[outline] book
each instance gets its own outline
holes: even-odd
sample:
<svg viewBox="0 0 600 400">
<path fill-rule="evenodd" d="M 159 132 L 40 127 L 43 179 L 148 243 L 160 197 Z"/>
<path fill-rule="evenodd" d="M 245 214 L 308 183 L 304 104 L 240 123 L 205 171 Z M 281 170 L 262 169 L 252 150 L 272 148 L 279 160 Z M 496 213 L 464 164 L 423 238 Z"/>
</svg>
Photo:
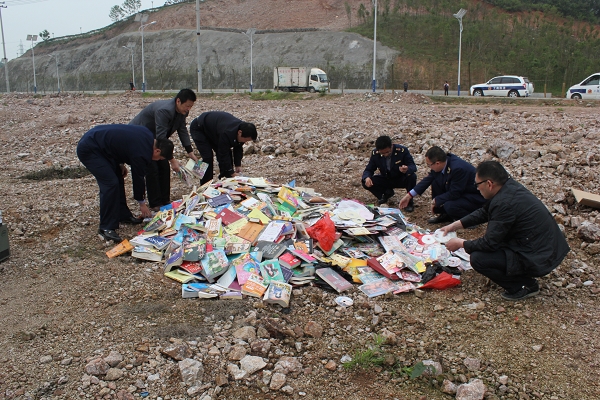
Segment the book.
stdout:
<svg viewBox="0 0 600 400">
<path fill-rule="evenodd" d="M 283 280 L 283 281 L 287 283 L 294 275 L 293 270 L 282 265 L 280 265 L 280 268 L 282 272 Z"/>
<path fill-rule="evenodd" d="M 216 285 L 226 290 L 233 282 L 236 278 L 236 269 L 234 265 L 230 265 L 224 274 L 221 275 L 218 280 L 217 279 Z"/>
<path fill-rule="evenodd" d="M 395 283 L 384 277 L 384 278 L 364 284 L 357 288 L 366 294 L 369 298 L 379 296 L 400 289 Z"/>
<path fill-rule="evenodd" d="M 125 239 L 114 247 L 105 253 L 108 257 L 109 258 L 113 258 L 131 251 L 135 248 L 129 243 L 130 242 L 126 239 Z"/>
<path fill-rule="evenodd" d="M 278 260 L 267 260 L 260 263 L 260 269 L 261 275 L 264 281 L 264 283 L 268 285 L 270 282 L 275 281 L 284 282 L 283 274 L 281 270 L 280 265 Z"/>
<path fill-rule="evenodd" d="M 316 274 L 322 279 L 339 293 L 349 289 L 354 285 L 347 281 L 340 275 L 331 268 L 320 268 L 316 270 Z"/>
<path fill-rule="evenodd" d="M 196 278 L 177 269 L 176 269 L 164 273 L 165 276 L 181 283 L 187 283 L 195 279 L 197 279 Z"/>
<path fill-rule="evenodd" d="M 384 268 L 391 274 L 392 274 L 400 270 L 406 266 L 402 259 L 392 251 L 388 251 L 376 259 L 383 268 Z"/>
<path fill-rule="evenodd" d="M 375 257 L 372 257 L 367 260 L 367 265 L 373 269 L 375 271 L 379 273 L 385 277 L 392 280 L 399 280 L 399 277 L 394 273 L 390 273 L 387 269 L 383 267 Z"/>
<path fill-rule="evenodd" d="M 262 260 L 276 259 L 285 252 L 287 247 L 283 244 L 279 243 L 274 243 L 266 241 L 258 241 L 255 247 L 257 251 L 262 252 Z"/>
<path fill-rule="evenodd" d="M 212 242 L 215 238 L 222 237 L 222 220 L 219 218 L 218 218 L 206 221 L 205 228 L 206 226 L 207 231 L 206 238 L 207 242 Z"/>
<path fill-rule="evenodd" d="M 245 284 L 251 274 L 260 274 L 260 266 L 258 262 L 252 258 L 249 254 L 245 254 L 245 255 L 231 262 L 235 266 L 238 283 L 241 285 Z"/>
<path fill-rule="evenodd" d="M 201 160 L 195 161 L 191 159 L 189 159 L 185 165 L 182 167 L 186 170 L 185 171 L 198 178 L 201 179 L 203 178 L 208 168 L 208 163 L 206 163 Z"/>
<path fill-rule="evenodd" d="M 285 252 L 284 254 L 279 257 L 279 263 L 284 266 L 290 269 L 296 268 L 297 267 L 301 265 L 301 260 L 297 258 L 290 252 Z"/>
<path fill-rule="evenodd" d="M 314 266 L 310 264 L 302 264 L 301 266 L 297 268 L 292 270 L 293 276 L 295 278 L 307 277 L 311 277 L 315 275 L 315 270 L 316 270 Z"/>
<path fill-rule="evenodd" d="M 202 267 L 200 262 L 183 261 L 179 268 L 191 274 L 200 274 L 202 270 Z"/>
<path fill-rule="evenodd" d="M 289 304 L 292 292 L 292 285 L 282 282 L 271 282 L 265 292 L 263 299 L 264 303 L 278 304 L 285 308 L 289 307 Z"/>
<path fill-rule="evenodd" d="M 238 254 L 250 252 L 251 244 L 247 242 L 245 243 L 227 243 L 225 247 L 225 250 L 226 254 Z"/>
<path fill-rule="evenodd" d="M 255 274 L 251 274 L 248 279 L 246 283 L 241 287 L 241 293 L 249 296 L 261 298 L 266 290 L 268 286 L 264 284 L 263 278 L 259 275 Z"/>
<path fill-rule="evenodd" d="M 421 280 L 421 275 L 413 271 L 407 270 L 402 270 L 395 273 L 403 280 L 409 282 L 420 282 Z"/>
<path fill-rule="evenodd" d="M 334 253 L 337 249 L 344 245 L 344 241 L 340 239 L 337 239 L 333 244 L 331 249 L 329 251 L 325 251 L 321 246 L 320 243 L 317 242 L 317 246 L 328 256 L 329 256 Z"/>
<path fill-rule="evenodd" d="M 249 222 L 243 226 L 237 234 L 237 236 L 242 238 L 252 243 L 256 242 L 257 238 L 265 226 L 257 223 Z"/>
<path fill-rule="evenodd" d="M 219 298 L 222 300 L 239 300 L 243 299 L 242 293 L 239 291 L 235 291 L 231 290 L 233 291 L 229 291 L 219 294 Z"/>
<path fill-rule="evenodd" d="M 166 273 L 170 271 L 175 267 L 181 265 L 183 261 L 183 247 L 180 247 L 176 249 L 167 257 L 167 259 L 165 260 L 164 271 Z"/>
<path fill-rule="evenodd" d="M 236 212 L 228 208 L 224 208 L 224 209 L 220 211 L 217 215 L 218 218 L 221 218 L 223 225 L 227 226 L 239 220 L 244 218 L 243 216 Z"/>
<path fill-rule="evenodd" d="M 268 216 L 263 213 L 260 209 L 256 208 L 254 208 L 246 217 L 252 222 L 254 222 L 264 224 L 268 224 L 271 220 Z"/>
<path fill-rule="evenodd" d="M 260 234 L 257 239 L 259 241 L 263 241 L 276 242 L 279 237 L 281 233 L 283 228 L 283 224 L 277 221 L 271 221 L 266 227 Z"/>
<path fill-rule="evenodd" d="M 205 256 L 206 248 L 205 240 L 201 238 L 201 240 L 193 242 L 188 242 L 183 245 L 184 250 L 183 257 L 183 261 L 198 261 Z"/>
<path fill-rule="evenodd" d="M 182 298 L 213 298 L 219 296 L 219 291 L 214 289 L 211 285 L 204 283 L 182 283 Z"/>
<path fill-rule="evenodd" d="M 164 250 L 169 244 L 171 240 L 172 239 L 161 236 L 149 236 L 151 237 L 146 237 L 144 240 L 156 249 L 160 251 Z"/>
<path fill-rule="evenodd" d="M 314 250 L 313 243 L 313 239 L 311 238 L 306 238 L 302 239 L 296 239 L 293 244 L 294 248 L 308 254 L 312 254 Z"/>
<path fill-rule="evenodd" d="M 213 251 L 206 253 L 205 257 L 201 259 L 202 269 L 203 267 L 202 274 L 211 282 L 217 277 L 223 274 L 227 269 L 229 262 L 223 250 L 213 250 Z"/>
<path fill-rule="evenodd" d="M 303 251 L 298 249 L 295 249 L 290 251 L 295 257 L 299 258 L 304 261 L 307 262 L 311 263 L 316 261 L 316 258 L 309 254 Z"/>
<path fill-rule="evenodd" d="M 233 200 L 229 194 L 221 194 L 215 197 L 209 198 L 208 197 L 207 201 L 210 206 L 214 208 L 217 207 L 232 203 L 234 201 Z"/>
<path fill-rule="evenodd" d="M 230 235 L 235 235 L 239 237 L 238 233 L 241 231 L 248 222 L 248 220 L 244 217 L 232 223 L 231 223 L 225 227 L 225 231 Z"/>
<path fill-rule="evenodd" d="M 132 257 L 145 260 L 158 262 L 162 260 L 163 254 L 162 252 L 155 249 L 141 246 L 135 246 L 132 252 Z"/>
</svg>

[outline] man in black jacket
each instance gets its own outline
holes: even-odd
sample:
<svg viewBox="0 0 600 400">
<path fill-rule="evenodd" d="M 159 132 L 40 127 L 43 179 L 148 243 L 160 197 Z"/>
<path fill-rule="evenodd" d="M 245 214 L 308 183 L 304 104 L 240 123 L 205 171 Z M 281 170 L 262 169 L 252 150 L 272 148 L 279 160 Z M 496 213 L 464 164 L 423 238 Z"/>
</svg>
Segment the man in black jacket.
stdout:
<svg viewBox="0 0 600 400">
<path fill-rule="evenodd" d="M 124 185 L 124 178 L 127 174 L 127 170 L 124 164 L 130 165 L 133 188 L 134 199 L 138 201 L 142 217 L 150 217 L 151 213 L 144 199 L 144 179 L 148 166 L 152 160 L 158 160 L 172 157 L 173 149 L 173 143 L 167 139 L 154 139 L 153 134 L 146 128 L 141 126 L 121 125 L 99 125 L 84 134 L 77 146 L 77 156 L 84 165 L 96 178 L 100 192 L 100 221 L 98 233 L 106 240 L 122 242 L 115 230 L 119 227 L 119 223 L 140 224 L 144 219 L 134 217 L 128 207 Z"/>
<path fill-rule="evenodd" d="M 186 123 L 186 119 L 196 100 L 196 94 L 190 89 L 181 89 L 174 99 L 156 101 L 145 107 L 129 124 L 144 126 L 150 130 L 156 139 L 167 139 L 176 131 L 188 156 L 195 161 L 199 160 L 194 154 Z M 172 157 L 166 160 L 153 161 L 149 166 L 146 178 L 146 186 L 148 195 L 149 207 L 156 211 L 160 207 L 170 203 L 170 174 L 171 168 L 177 173 L 180 169 L 179 162 Z"/>
<path fill-rule="evenodd" d="M 472 184 L 475 176 L 475 167 L 452 153 L 447 153 L 438 146 L 433 146 L 425 153 L 425 160 L 427 165 L 431 170 L 428 176 L 422 179 L 400 202 L 400 208 L 405 208 L 415 196 L 423 194 L 427 188 L 431 186 L 432 201 L 431 206 L 432 213 L 438 215 L 429 219 L 427 223 L 434 224 L 453 221 L 461 218 L 479 208 L 486 201 Z"/>
<path fill-rule="evenodd" d="M 375 150 L 372 151 L 370 159 L 362 175 L 362 186 L 373 194 L 378 200 L 378 206 L 386 203 L 394 194 L 393 188 L 404 188 L 409 192 L 416 184 L 416 174 L 417 168 L 411 155 L 407 147 L 397 144 L 393 144 L 390 136 L 379 136 L 375 142 Z M 405 211 L 410 212 L 414 211 L 412 201 L 407 204 Z M 379 174 L 374 173 L 379 169 Z"/>
<path fill-rule="evenodd" d="M 243 143 L 250 141 L 257 141 L 257 131 L 254 124 L 245 122 L 226 112 L 218 111 L 204 112 L 190 123 L 190 129 L 191 135 L 200 153 L 203 162 L 207 163 L 208 167 L 200 183 L 203 184 L 213 179 L 213 159 L 215 153 L 219 166 L 219 178 L 226 177 L 231 177 L 242 171 L 241 164 L 243 156 Z"/>
<path fill-rule="evenodd" d="M 484 161 L 477 167 L 475 185 L 487 201 L 484 206 L 458 221 L 440 229 L 446 233 L 488 222 L 487 228 L 483 237 L 473 240 L 454 238 L 449 240 L 446 246 L 451 252 L 463 247 L 470 256 L 470 262 L 473 269 L 487 277 L 506 290 L 501 296 L 507 300 L 520 300 L 539 294 L 539 286 L 535 278 L 546 275 L 559 266 L 570 249 L 562 233 L 552 216 L 543 203 L 522 185 L 510 178 L 503 166 L 495 161 Z"/>
</svg>

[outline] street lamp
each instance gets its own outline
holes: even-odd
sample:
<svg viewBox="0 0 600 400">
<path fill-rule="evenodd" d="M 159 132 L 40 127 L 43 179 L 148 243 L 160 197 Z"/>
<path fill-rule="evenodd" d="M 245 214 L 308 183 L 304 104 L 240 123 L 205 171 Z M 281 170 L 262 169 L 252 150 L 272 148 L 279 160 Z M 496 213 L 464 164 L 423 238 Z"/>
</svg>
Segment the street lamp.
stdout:
<svg viewBox="0 0 600 400">
<path fill-rule="evenodd" d="M 38 36 L 36 35 L 27 35 L 27 39 L 25 40 L 30 40 L 31 42 L 32 58 L 33 66 L 34 86 L 34 94 L 38 93 L 37 92 L 37 86 L 36 79 L 35 66 L 34 53 L 34 49 L 33 42 L 37 41 Z"/>
<path fill-rule="evenodd" d="M 256 31 L 256 28 L 249 28 L 245 34 L 249 37 L 250 41 L 250 73 L 251 71 L 250 80 L 250 92 L 254 91 L 253 90 L 253 40 L 253 36 Z"/>
<path fill-rule="evenodd" d="M 137 30 L 141 30 L 142 47 L 142 91 L 145 92 L 146 88 L 145 72 L 144 55 L 144 28 L 148 26 L 156 23 L 156 21 L 153 21 L 147 24 L 142 24 L 148 20 L 148 14 L 137 14 L 134 21 L 139 21 L 141 25 Z"/>
<path fill-rule="evenodd" d="M 463 27 L 462 23 L 462 19 L 466 13 L 468 11 L 462 8 L 461 8 L 457 13 L 452 15 L 459 21 L 460 30 L 459 39 L 459 47 L 458 68 L 458 79 L 457 92 L 459 97 L 460 95 L 460 82 L 461 76 L 460 72 L 461 64 L 461 55 L 462 35 Z"/>
<path fill-rule="evenodd" d="M 122 46 L 122 47 L 127 49 L 130 50 L 131 54 L 132 72 L 132 79 L 133 87 L 135 87 L 135 79 L 134 60 L 134 51 L 133 47 L 136 45 L 133 43 L 128 43 L 128 46 Z"/>
<path fill-rule="evenodd" d="M 205 0 L 196 0 L 196 25 L 197 33 L 196 31 L 197 39 L 196 41 L 197 45 L 197 77 L 198 83 L 197 90 L 199 94 L 202 90 L 202 77 L 201 54 L 201 49 L 200 26 L 200 2 Z"/>
<path fill-rule="evenodd" d="M 56 62 L 56 66 L 57 82 L 58 93 L 60 94 L 60 81 L 59 77 L 58 60 L 58 56 L 54 54 L 49 54 L 49 56 L 54 58 Z"/>
<path fill-rule="evenodd" d="M 374 38 L 373 59 L 373 69 L 372 84 L 372 88 L 373 94 L 376 90 L 376 39 L 377 29 L 376 31 L 377 25 L 377 0 L 372 0 L 374 7 Z"/>
<path fill-rule="evenodd" d="M 10 93 L 9 79 L 8 72 L 8 60 L 6 56 L 6 52 L 4 35 L 1 10 L 3 8 L 7 8 L 5 4 L 5 2 L 1 2 L 0 9 L 0 26 L 2 34 L 2 40 L 4 59 L 3 57 L 2 61 L 4 64 L 5 71 L 6 85 L 6 93 Z"/>
</svg>

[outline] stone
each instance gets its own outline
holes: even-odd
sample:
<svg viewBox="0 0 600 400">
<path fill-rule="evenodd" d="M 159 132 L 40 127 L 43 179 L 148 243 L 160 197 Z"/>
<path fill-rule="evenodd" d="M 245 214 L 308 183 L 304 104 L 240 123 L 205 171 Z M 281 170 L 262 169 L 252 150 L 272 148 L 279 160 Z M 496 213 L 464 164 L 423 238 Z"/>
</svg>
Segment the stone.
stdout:
<svg viewBox="0 0 600 400">
<path fill-rule="evenodd" d="M 323 328 L 319 323 L 312 321 L 310 321 L 305 325 L 304 330 L 305 334 L 310 337 L 317 338 L 321 338 L 323 333 Z"/>
<path fill-rule="evenodd" d="M 116 367 L 119 363 L 123 361 L 124 359 L 122 355 L 116 351 L 111 351 L 107 357 L 104 357 L 104 361 L 111 367 Z"/>
<path fill-rule="evenodd" d="M 502 385 L 507 385 L 508 381 L 508 376 L 504 375 L 503 375 L 499 377 L 498 378 L 498 383 L 500 383 Z"/>
<path fill-rule="evenodd" d="M 105 375 L 111 367 L 101 358 L 97 358 L 92 360 L 86 365 L 84 369 L 86 373 L 90 375 L 97 376 Z"/>
<path fill-rule="evenodd" d="M 220 373 L 221 374 L 217 374 L 215 378 L 215 385 L 218 387 L 224 386 L 228 384 L 229 381 L 228 380 L 227 375 Z"/>
<path fill-rule="evenodd" d="M 289 395 L 293 394 L 294 390 L 291 386 L 288 385 L 281 388 L 281 391 Z"/>
<path fill-rule="evenodd" d="M 476 371 L 480 370 L 481 364 L 480 360 L 473 358 L 466 358 L 463 360 L 463 364 L 467 367 L 468 370 L 472 371 Z"/>
<path fill-rule="evenodd" d="M 245 326 L 238 329 L 233 333 L 233 337 L 239 339 L 246 341 L 248 341 L 251 339 L 255 339 L 256 337 L 256 330 L 254 327 L 250 326 Z"/>
<path fill-rule="evenodd" d="M 600 227 L 599 225 L 589 221 L 583 221 L 577 228 L 577 236 L 581 239 L 587 242 L 593 242 L 600 241 Z"/>
<path fill-rule="evenodd" d="M 278 390 L 282 388 L 286 382 L 287 377 L 283 374 L 277 372 L 272 375 L 270 382 L 269 387 L 272 390 Z"/>
<path fill-rule="evenodd" d="M 181 361 L 187 358 L 191 358 L 193 355 L 192 351 L 186 343 L 180 343 L 172 345 L 165 348 L 161 349 L 161 353 L 177 361 Z"/>
<path fill-rule="evenodd" d="M 441 386 L 441 391 L 444 393 L 454 395 L 457 391 L 457 387 L 454 383 L 447 379 L 444 379 Z"/>
<path fill-rule="evenodd" d="M 443 372 L 442 367 L 440 363 L 432 360 L 423 360 L 422 363 L 429 368 L 426 369 L 423 374 L 425 376 L 437 376 L 442 374 Z"/>
<path fill-rule="evenodd" d="M 51 355 L 47 355 L 45 356 L 41 356 L 39 360 L 40 364 L 45 364 L 49 363 L 53 361 L 53 357 Z"/>
<path fill-rule="evenodd" d="M 240 369 L 237 365 L 233 364 L 229 364 L 227 367 L 227 371 L 230 376 L 235 380 L 240 380 L 246 377 L 248 374 L 247 372 Z"/>
<path fill-rule="evenodd" d="M 514 152 L 516 148 L 515 145 L 504 140 L 496 139 L 490 144 L 489 151 L 495 156 L 501 159 L 506 159 L 510 157 Z"/>
<path fill-rule="evenodd" d="M 250 351 L 252 355 L 254 355 L 262 357 L 267 357 L 271 348 L 272 345 L 270 341 L 262 339 L 263 340 L 257 340 L 253 341 L 250 345 Z"/>
<path fill-rule="evenodd" d="M 332 360 L 331 360 L 327 362 L 324 367 L 328 370 L 331 371 L 335 371 L 337 368 L 337 364 Z"/>
<path fill-rule="evenodd" d="M 544 346 L 540 344 L 541 345 L 536 345 L 532 346 L 532 349 L 536 352 L 540 352 L 543 348 Z"/>
<path fill-rule="evenodd" d="M 283 373 L 286 375 L 291 374 L 298 373 L 302 372 L 303 368 L 302 364 L 300 362 L 297 358 L 284 356 L 285 357 L 281 357 L 274 367 L 274 371 Z"/>
<path fill-rule="evenodd" d="M 459 385 L 456 392 L 456 400 L 483 400 L 485 393 L 486 389 L 484 384 L 482 380 L 478 379 L 474 379 L 467 383 Z"/>
<path fill-rule="evenodd" d="M 249 376 L 256 372 L 262 369 L 267 365 L 265 361 L 261 357 L 246 355 L 240 362 L 240 366 L 243 371 L 245 371 Z"/>
<path fill-rule="evenodd" d="M 184 384 L 188 386 L 201 386 L 204 372 L 203 365 L 200 361 L 191 358 L 187 358 L 183 360 L 178 362 L 178 365 Z"/>
<path fill-rule="evenodd" d="M 246 356 L 247 352 L 246 348 L 242 345 L 234 345 L 228 355 L 228 359 L 232 361 L 237 361 L 241 360 L 244 356 Z"/>
<path fill-rule="evenodd" d="M 120 389 L 116 394 L 116 396 L 117 400 L 135 400 L 135 398 L 133 394 L 123 389 Z"/>
<path fill-rule="evenodd" d="M 118 380 L 123 377 L 123 370 L 118 368 L 110 368 L 107 372 L 104 378 L 105 381 L 114 381 Z"/>
</svg>

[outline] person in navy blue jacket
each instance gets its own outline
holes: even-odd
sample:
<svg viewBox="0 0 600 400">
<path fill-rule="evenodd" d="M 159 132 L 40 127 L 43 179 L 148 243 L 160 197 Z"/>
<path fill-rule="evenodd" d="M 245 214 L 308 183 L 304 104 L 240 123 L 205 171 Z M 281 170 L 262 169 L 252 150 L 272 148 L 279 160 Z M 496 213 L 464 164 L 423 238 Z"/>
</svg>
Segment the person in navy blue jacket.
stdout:
<svg viewBox="0 0 600 400">
<path fill-rule="evenodd" d="M 150 217 L 151 213 L 144 199 L 146 171 L 151 161 L 169 159 L 173 153 L 173 143 L 167 139 L 154 139 L 154 135 L 147 127 L 131 125 L 100 125 L 93 128 L 83 135 L 77 146 L 77 156 L 84 165 L 96 178 L 100 192 L 100 223 L 98 233 L 106 240 L 122 242 L 115 230 L 119 227 L 119 223 L 140 224 L 144 219 L 134 217 L 127 205 L 124 184 L 124 179 L 127 174 L 127 170 L 124 164 L 130 165 L 133 188 L 134 199 L 138 201 L 142 217 Z"/>
<path fill-rule="evenodd" d="M 373 194 L 378 200 L 379 205 L 386 203 L 394 194 L 393 188 L 405 188 L 408 192 L 416 186 L 416 174 L 417 168 L 411 155 L 407 147 L 397 144 L 393 144 L 390 136 L 381 136 L 376 139 L 375 148 L 372 152 L 369 162 L 362 175 L 362 186 Z M 410 200 L 405 207 L 405 211 L 409 212 L 413 211 L 413 204 Z M 374 173 L 379 169 L 379 174 Z"/>
<path fill-rule="evenodd" d="M 453 154 L 444 152 L 440 147 L 435 146 L 426 151 L 425 158 L 427 165 L 431 170 L 428 176 L 422 179 L 400 202 L 400 208 L 406 207 L 415 196 L 423 194 L 427 188 L 431 186 L 432 197 L 431 208 L 432 213 L 438 215 L 429 219 L 428 223 L 434 224 L 453 221 L 464 217 L 482 206 L 486 201 L 474 185 L 475 179 L 475 167 Z"/>
</svg>

